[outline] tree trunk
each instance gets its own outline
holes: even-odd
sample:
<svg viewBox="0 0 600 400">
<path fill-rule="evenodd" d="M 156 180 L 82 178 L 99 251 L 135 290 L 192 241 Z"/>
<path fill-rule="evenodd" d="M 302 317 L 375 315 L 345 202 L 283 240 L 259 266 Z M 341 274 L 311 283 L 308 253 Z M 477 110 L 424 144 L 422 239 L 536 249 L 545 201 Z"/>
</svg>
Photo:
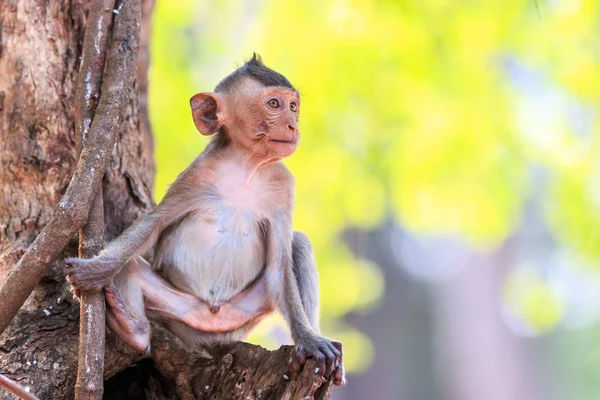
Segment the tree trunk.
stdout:
<svg viewBox="0 0 600 400">
<path fill-rule="evenodd" d="M 74 89 L 81 58 L 82 44 L 89 4 L 81 0 L 47 2 L 19 1 L 0 1 L 0 142 L 4 144 L 0 150 L 0 181 L 2 188 L 0 205 L 0 282 L 15 265 L 30 244 L 48 222 L 56 205 L 66 190 L 77 162 L 74 127 Z M 77 369 L 78 303 L 74 301 L 62 273 L 64 266 L 61 256 L 49 269 L 36 289 L 0 340 L 0 371 L 28 387 L 41 398 L 72 398 Z M 114 237 L 142 213 L 151 209 L 154 172 L 153 149 L 146 108 L 148 55 L 147 44 L 153 1 L 145 1 L 137 79 L 103 182 L 106 239 Z M 114 359 L 107 357 L 106 371 L 113 374 L 137 358 L 123 346 L 121 355 Z M 63 253 L 63 255 L 76 255 L 76 240 Z M 0 392 L 0 398 L 6 398 L 5 392 Z"/>
<path fill-rule="evenodd" d="M 0 158 L 0 284 L 47 223 L 70 182 L 77 162 L 76 155 L 74 109 L 74 93 L 89 5 L 84 0 L 36 1 L 1 0 L 0 6 Z M 145 361 L 140 364 L 149 374 L 128 373 L 129 377 L 108 382 L 104 398 L 193 398 L 204 399 L 252 398 L 263 399 L 329 398 L 332 383 L 314 374 L 315 366 L 310 362 L 299 376 L 292 376 L 289 371 L 292 348 L 285 347 L 273 353 L 249 344 L 236 344 L 215 359 L 186 351 L 178 340 L 157 326 L 152 341 L 152 362 Z M 35 290 L 0 339 L 0 372 L 17 381 L 42 399 L 71 399 L 73 395 L 77 371 L 79 308 L 64 280 L 62 256 L 76 256 L 77 244 L 75 237 L 58 260 L 51 265 Z M 154 0 L 143 0 L 139 59 L 136 82 L 103 181 L 103 192 L 106 238 L 110 240 L 120 233 L 140 215 L 153 207 L 152 189 L 154 174 L 152 139 L 146 105 L 149 27 Z M 105 378 L 109 378 L 145 357 L 132 351 L 107 331 L 105 363 Z M 0 389 L 0 399 L 15 398 Z"/>
</svg>

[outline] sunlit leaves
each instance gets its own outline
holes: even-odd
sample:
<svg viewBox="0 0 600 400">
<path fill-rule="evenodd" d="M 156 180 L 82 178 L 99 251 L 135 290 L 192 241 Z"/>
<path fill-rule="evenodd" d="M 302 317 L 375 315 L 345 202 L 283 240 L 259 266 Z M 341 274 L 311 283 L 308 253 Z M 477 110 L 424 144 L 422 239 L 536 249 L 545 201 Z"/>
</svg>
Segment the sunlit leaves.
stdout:
<svg viewBox="0 0 600 400">
<path fill-rule="evenodd" d="M 590 172 L 582 171 L 572 174 L 558 174 L 551 187 L 552 196 L 549 200 L 547 213 L 549 221 L 557 238 L 578 253 L 600 259 L 600 166 L 597 162 Z"/>
<path fill-rule="evenodd" d="M 531 333 L 541 333 L 546 332 L 552 329 L 562 317 L 564 313 L 564 305 L 561 299 L 553 288 L 529 272 L 525 269 L 521 269 L 511 275 L 507 281 L 505 287 L 505 296 L 510 311 L 518 316 L 521 321 Z"/>
<path fill-rule="evenodd" d="M 202 2 L 189 1 L 157 2 L 153 32 L 150 107 L 157 146 L 157 198 L 161 197 L 167 186 L 202 149 L 206 142 L 194 129 L 187 100 L 198 91 L 208 91 L 254 51 L 260 53 L 267 64 L 284 73 L 301 92 L 301 145 L 297 153 L 286 162 L 297 178 L 295 228 L 305 231 L 314 243 L 321 276 L 322 312 L 327 320 L 376 303 L 383 289 L 378 271 L 352 256 L 341 240 L 340 232 L 349 226 L 374 227 L 390 212 L 407 230 L 421 235 L 429 233 L 459 235 L 475 246 L 493 249 L 512 235 L 521 222 L 525 200 L 543 189 L 545 216 L 555 238 L 563 245 L 600 258 L 600 176 L 598 126 L 600 86 L 600 36 L 598 32 L 600 3 L 589 0 L 511 0 L 492 2 L 434 0 L 380 1 L 352 0 L 247 2 L 240 0 Z M 544 287 L 533 282 L 514 302 L 537 329 L 547 329 L 562 313 Z M 542 168 L 546 181 L 539 183 L 531 168 Z"/>
</svg>

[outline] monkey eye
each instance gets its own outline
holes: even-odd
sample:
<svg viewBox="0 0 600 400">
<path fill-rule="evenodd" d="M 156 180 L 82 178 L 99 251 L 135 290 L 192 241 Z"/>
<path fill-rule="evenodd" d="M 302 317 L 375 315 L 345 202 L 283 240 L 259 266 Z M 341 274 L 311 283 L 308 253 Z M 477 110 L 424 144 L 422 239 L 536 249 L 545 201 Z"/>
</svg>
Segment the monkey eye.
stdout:
<svg viewBox="0 0 600 400">
<path fill-rule="evenodd" d="M 296 112 L 297 110 L 297 104 L 295 102 L 291 102 L 290 105 L 290 109 L 292 112 Z"/>
<path fill-rule="evenodd" d="M 279 108 L 280 106 L 280 104 L 278 100 L 274 98 L 272 99 L 270 99 L 267 104 L 272 108 Z"/>
</svg>

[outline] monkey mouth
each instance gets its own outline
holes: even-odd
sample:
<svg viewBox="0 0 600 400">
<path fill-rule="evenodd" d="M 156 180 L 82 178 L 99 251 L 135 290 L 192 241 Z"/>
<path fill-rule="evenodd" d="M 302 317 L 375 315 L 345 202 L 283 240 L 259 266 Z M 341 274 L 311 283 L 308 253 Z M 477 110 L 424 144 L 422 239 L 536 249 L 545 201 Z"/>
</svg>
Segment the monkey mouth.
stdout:
<svg viewBox="0 0 600 400">
<path fill-rule="evenodd" d="M 270 139 L 271 142 L 287 144 L 294 144 L 298 141 L 296 139 L 290 140 L 272 139 Z"/>
</svg>

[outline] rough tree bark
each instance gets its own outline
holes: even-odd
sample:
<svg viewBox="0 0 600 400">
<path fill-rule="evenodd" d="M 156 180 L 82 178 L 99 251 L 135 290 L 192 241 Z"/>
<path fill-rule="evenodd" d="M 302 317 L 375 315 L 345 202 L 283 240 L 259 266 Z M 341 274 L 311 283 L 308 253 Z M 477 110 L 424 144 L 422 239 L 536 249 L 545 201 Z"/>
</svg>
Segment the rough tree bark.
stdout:
<svg viewBox="0 0 600 400">
<path fill-rule="evenodd" d="M 88 2 L 78 1 L 36 2 L 28 1 L 0 2 L 0 141 L 4 144 L 0 150 L 0 183 L 2 187 L 0 204 L 0 282 L 16 264 L 28 246 L 50 220 L 54 209 L 70 181 L 76 164 L 76 153 L 74 121 L 74 89 L 80 62 Z M 41 398 L 72 398 L 77 361 L 78 307 L 64 282 L 62 257 L 51 265 L 36 289 L 0 340 L 0 371 L 29 387 Z M 152 208 L 151 188 L 153 177 L 152 141 L 145 109 L 147 57 L 142 56 L 134 93 L 129 100 L 124 121 L 119 130 L 117 143 L 111 155 L 104 180 L 104 206 L 107 238 L 114 237 L 142 213 Z M 149 18 L 152 4 L 145 2 L 144 37 L 148 39 Z M 125 366 L 136 359 L 124 350 L 121 365 Z M 64 254 L 75 254 L 75 240 Z M 147 50 L 147 40 L 141 44 L 143 54 Z"/>
<path fill-rule="evenodd" d="M 72 177 L 77 162 L 76 139 L 75 83 L 80 66 L 84 34 L 90 3 L 82 0 L 43 1 L 3 0 L 0 6 L 0 154 L 0 285 L 23 256 L 32 242 L 51 218 Z M 272 353 L 259 347 L 241 343 L 220 351 L 220 357 L 213 358 L 186 350 L 179 341 L 157 326 L 152 341 L 153 377 L 143 382 L 129 381 L 119 386 L 120 398 L 132 398 L 136 389 L 148 398 L 217 399 L 242 398 L 271 399 L 327 399 L 330 395 L 333 384 L 314 373 L 316 367 L 311 360 L 298 376 L 291 376 L 289 364 L 293 349 L 286 346 Z M 19 382 L 42 399 L 73 399 L 77 367 L 79 320 L 79 304 L 74 300 L 64 280 L 62 258 L 76 254 L 77 242 L 75 238 L 58 259 L 50 265 L 40 282 L 13 321 L 0 337 L 0 372 Z M 146 106 L 149 32 L 153 0 L 143 0 L 139 58 L 136 81 L 106 171 L 102 185 L 106 239 L 114 238 L 136 218 L 154 206 L 151 191 L 154 175 L 152 140 Z M 109 378 L 145 357 L 130 350 L 113 335 L 107 332 L 104 377 Z M 0 389 L 0 399 L 15 398 Z M 11 301 L 6 294 L 0 301 Z"/>
</svg>

